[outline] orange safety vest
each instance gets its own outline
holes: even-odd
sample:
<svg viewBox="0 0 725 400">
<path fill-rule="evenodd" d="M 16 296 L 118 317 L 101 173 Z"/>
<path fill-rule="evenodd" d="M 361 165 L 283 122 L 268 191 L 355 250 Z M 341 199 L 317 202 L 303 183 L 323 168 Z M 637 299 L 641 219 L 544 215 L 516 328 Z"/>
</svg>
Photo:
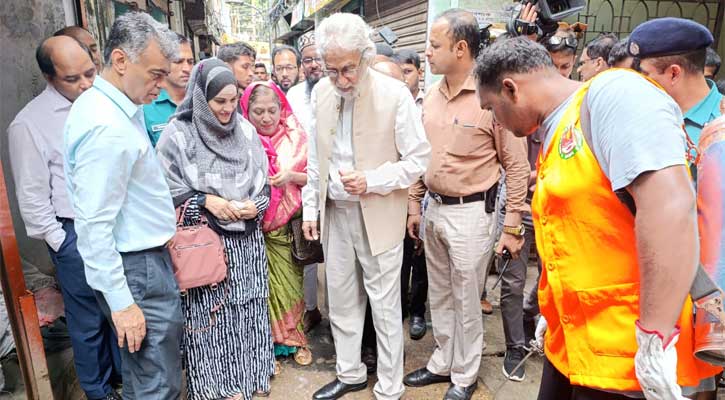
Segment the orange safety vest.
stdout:
<svg viewBox="0 0 725 400">
<path fill-rule="evenodd" d="M 628 391 L 641 391 L 635 374 L 634 356 L 638 348 L 635 337 L 635 322 L 639 316 L 639 277 L 634 216 L 612 191 L 611 184 L 588 145 L 581 130 L 580 113 L 582 103 L 591 83 L 591 79 L 577 91 L 571 104 L 565 111 L 548 147 L 540 153 L 536 188 L 532 203 L 532 210 L 537 246 L 543 265 L 538 295 L 541 312 L 548 322 L 545 344 L 545 353 L 550 362 L 575 385 L 605 390 Z M 679 321 L 681 332 L 676 346 L 678 355 L 678 383 L 683 386 L 697 386 L 701 379 L 716 375 L 720 369 L 693 358 L 693 324 L 692 301 L 687 297 Z"/>
</svg>

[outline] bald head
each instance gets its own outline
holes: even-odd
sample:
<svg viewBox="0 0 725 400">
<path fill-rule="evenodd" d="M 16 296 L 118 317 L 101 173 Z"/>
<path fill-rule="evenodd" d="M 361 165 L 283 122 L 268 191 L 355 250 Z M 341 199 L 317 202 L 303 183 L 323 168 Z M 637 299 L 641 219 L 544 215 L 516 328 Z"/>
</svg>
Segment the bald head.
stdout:
<svg viewBox="0 0 725 400">
<path fill-rule="evenodd" d="M 74 101 L 82 92 L 91 87 L 96 74 L 96 68 L 87 52 L 78 41 L 68 36 L 55 36 L 46 39 L 41 43 L 36 52 L 36 58 L 39 66 L 49 84 L 70 101 Z"/>
<path fill-rule="evenodd" d="M 54 33 L 54 36 L 70 36 L 86 46 L 91 53 L 92 60 L 95 65 L 98 72 L 100 73 L 101 67 L 101 56 L 99 47 L 95 39 L 88 30 L 78 26 L 68 26 Z"/>
<path fill-rule="evenodd" d="M 391 61 L 382 61 L 375 64 L 372 68 L 377 71 L 399 80 L 405 83 L 405 80 L 402 68 L 397 64 Z"/>
</svg>

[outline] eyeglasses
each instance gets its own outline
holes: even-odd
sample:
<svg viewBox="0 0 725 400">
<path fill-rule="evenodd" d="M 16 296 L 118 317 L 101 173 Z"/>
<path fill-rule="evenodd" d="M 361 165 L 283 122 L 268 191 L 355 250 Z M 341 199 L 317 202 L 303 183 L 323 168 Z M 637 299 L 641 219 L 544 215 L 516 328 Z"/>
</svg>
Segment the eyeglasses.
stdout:
<svg viewBox="0 0 725 400">
<path fill-rule="evenodd" d="M 285 70 L 288 72 L 292 72 L 296 70 L 297 68 L 297 66 L 293 65 L 289 64 L 291 65 L 283 65 L 275 66 L 274 69 L 275 72 L 280 73 L 284 72 Z"/>
<path fill-rule="evenodd" d="M 314 62 L 318 64 L 322 64 L 322 59 L 318 57 L 312 58 L 314 57 L 306 57 L 302 59 L 302 63 L 305 65 L 309 65 L 313 63 Z"/>
<path fill-rule="evenodd" d="M 581 68 L 580 67 L 588 62 L 594 61 L 597 59 L 588 59 L 586 60 L 580 60 L 580 61 L 576 63 L 575 67 L 577 68 Z"/>
<path fill-rule="evenodd" d="M 573 49 L 577 49 L 578 45 L 578 41 L 575 37 L 569 36 L 565 37 L 557 36 L 553 36 L 548 39 L 548 44 L 552 46 L 561 46 L 562 44 L 567 47 L 569 47 Z"/>
<path fill-rule="evenodd" d="M 360 57 L 359 63 L 355 66 L 351 66 L 345 67 L 340 71 L 333 69 L 324 69 L 325 74 L 331 79 L 333 80 L 337 79 L 339 75 L 343 75 L 346 79 L 350 79 L 356 76 L 357 72 L 361 65 L 364 58 L 364 50 Z"/>
</svg>

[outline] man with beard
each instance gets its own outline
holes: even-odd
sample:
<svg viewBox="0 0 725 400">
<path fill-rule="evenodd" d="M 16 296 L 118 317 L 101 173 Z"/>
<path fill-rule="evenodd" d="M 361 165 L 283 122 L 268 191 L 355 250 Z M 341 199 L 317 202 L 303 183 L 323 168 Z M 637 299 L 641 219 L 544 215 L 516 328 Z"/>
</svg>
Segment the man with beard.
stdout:
<svg viewBox="0 0 725 400">
<path fill-rule="evenodd" d="M 177 59 L 171 62 L 170 67 L 170 72 L 166 77 L 163 86 L 157 99 L 148 104 L 143 106 L 144 116 L 146 129 L 153 146 L 158 142 L 161 133 L 168 123 L 171 116 L 175 113 L 177 106 L 184 98 L 188 81 L 194 64 L 194 57 L 190 40 L 182 35 L 177 34 L 177 38 L 179 43 L 179 53 Z"/>
<path fill-rule="evenodd" d="M 302 64 L 305 80 L 289 89 L 287 93 L 287 98 L 296 116 L 302 125 L 306 133 L 312 132 L 313 109 L 310 100 L 310 96 L 313 88 L 322 77 L 323 73 L 321 65 L 322 61 L 317 52 L 314 31 L 310 31 L 301 36 L 299 40 L 299 49 L 302 59 Z M 317 278 L 317 263 L 304 267 L 304 292 L 306 311 L 303 322 L 306 333 L 313 329 L 321 320 L 321 316 L 317 302 L 318 283 Z"/>
<path fill-rule="evenodd" d="M 277 79 L 277 84 L 286 94 L 290 88 L 297 84 L 299 80 L 300 54 L 295 48 L 285 45 L 276 46 L 272 53 L 272 66 L 273 74 Z"/>
</svg>

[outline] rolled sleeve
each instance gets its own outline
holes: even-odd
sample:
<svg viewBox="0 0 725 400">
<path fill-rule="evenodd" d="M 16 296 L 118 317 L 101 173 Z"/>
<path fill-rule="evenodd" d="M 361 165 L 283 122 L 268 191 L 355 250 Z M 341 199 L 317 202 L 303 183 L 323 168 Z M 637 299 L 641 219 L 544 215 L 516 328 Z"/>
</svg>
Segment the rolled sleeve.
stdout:
<svg viewBox="0 0 725 400">
<path fill-rule="evenodd" d="M 526 201 L 530 171 L 526 139 L 516 137 L 511 132 L 506 130 L 497 123 L 494 122 L 493 128 L 495 145 L 498 158 L 502 165 L 505 171 L 505 180 L 507 191 L 507 196 L 505 208 L 507 213 L 523 213 L 529 210 Z"/>
<path fill-rule="evenodd" d="M 316 93 L 313 89 L 311 96 L 311 103 L 313 111 L 311 118 L 310 125 L 311 129 L 308 133 L 308 150 L 307 173 L 307 183 L 302 189 L 303 213 L 303 221 L 317 221 L 319 209 L 319 165 L 317 155 L 316 124 L 316 118 L 314 111 L 316 108 Z"/>
<path fill-rule="evenodd" d="M 74 164 L 72 171 L 65 171 L 72 181 L 71 188 L 76 215 L 75 226 L 78 236 L 77 248 L 84 261 L 86 278 L 92 288 L 101 292 L 113 312 L 123 310 L 135 302 L 128 286 L 125 275 L 121 256 L 117 249 L 113 232 L 120 209 L 126 199 L 128 183 L 133 166 L 139 156 L 138 151 L 129 148 L 125 132 L 106 126 L 96 128 L 84 134 L 71 151 Z"/>
<path fill-rule="evenodd" d="M 399 92 L 399 98 L 395 124 L 395 135 L 396 145 L 401 159 L 396 163 L 387 162 L 376 168 L 365 172 L 367 183 L 367 192 L 385 195 L 395 190 L 405 189 L 419 180 L 425 171 L 430 160 L 431 147 L 427 140 L 420 116 L 413 99 L 408 89 L 402 85 Z"/>
</svg>

